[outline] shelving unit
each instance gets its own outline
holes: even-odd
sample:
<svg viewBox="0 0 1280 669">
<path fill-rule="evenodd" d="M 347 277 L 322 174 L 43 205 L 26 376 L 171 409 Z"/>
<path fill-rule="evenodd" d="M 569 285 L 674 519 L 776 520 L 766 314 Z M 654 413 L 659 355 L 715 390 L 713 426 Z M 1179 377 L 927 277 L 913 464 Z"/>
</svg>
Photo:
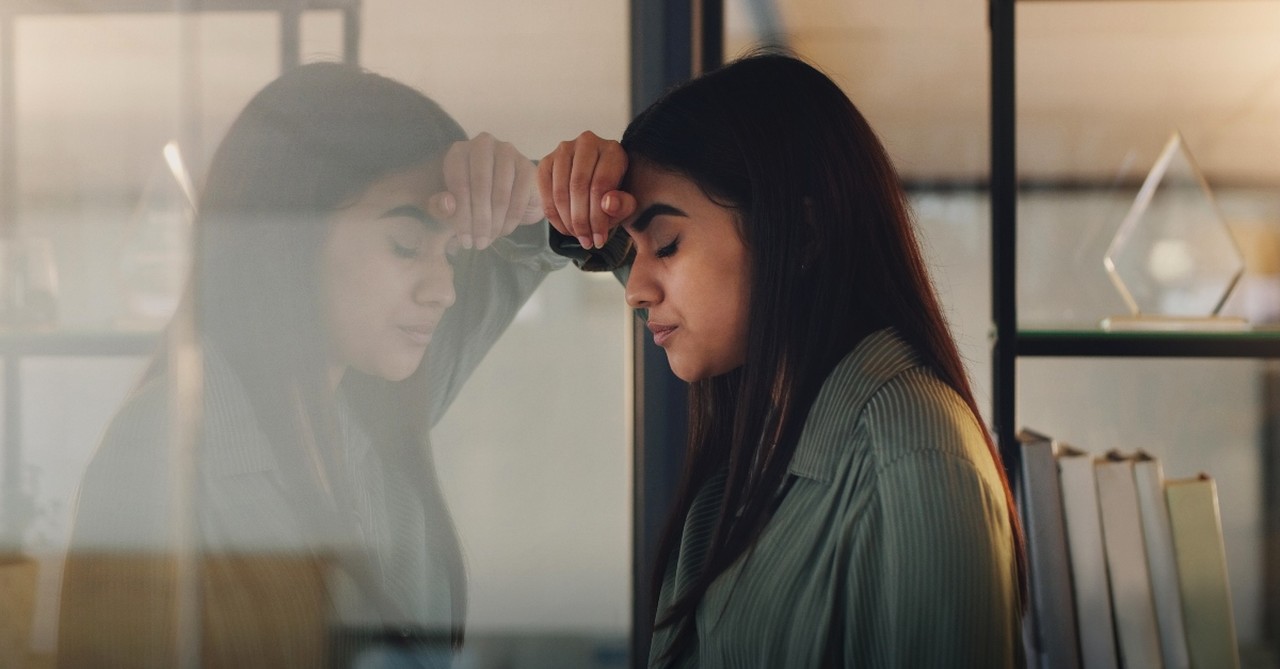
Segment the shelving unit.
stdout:
<svg viewBox="0 0 1280 669">
<path fill-rule="evenodd" d="M 1280 359 L 1280 330 L 1237 332 L 1108 332 L 1097 329 L 1055 328 L 1019 329 L 1017 302 L 1017 213 L 1018 197 L 1015 38 L 1015 0 L 989 0 L 990 55 L 991 207 L 992 385 L 993 428 L 1009 476 L 1019 470 L 1020 453 L 1016 439 L 1017 360 L 1022 357 L 1053 358 L 1140 358 L 1189 359 L 1193 358 Z M 1270 451 L 1280 433 L 1280 377 L 1272 369 L 1262 381 L 1264 398 L 1262 469 L 1267 480 L 1262 497 L 1263 558 L 1262 565 L 1264 638 L 1274 647 L 1280 628 L 1280 530 L 1280 495 L 1273 491 L 1279 457 Z"/>
</svg>

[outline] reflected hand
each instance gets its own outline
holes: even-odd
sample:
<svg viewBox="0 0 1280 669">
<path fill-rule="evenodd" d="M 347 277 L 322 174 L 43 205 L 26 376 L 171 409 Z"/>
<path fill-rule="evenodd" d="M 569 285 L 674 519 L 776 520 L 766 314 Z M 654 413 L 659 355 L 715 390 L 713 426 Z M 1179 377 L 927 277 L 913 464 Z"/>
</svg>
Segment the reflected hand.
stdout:
<svg viewBox="0 0 1280 669">
<path fill-rule="evenodd" d="M 565 235 L 576 237 L 584 249 L 603 247 L 611 230 L 635 211 L 637 201 L 631 194 L 618 190 L 628 165 L 627 155 L 618 142 L 601 138 L 587 130 L 573 140 L 563 142 L 538 165 L 538 186 L 547 219 L 556 230 Z"/>
<path fill-rule="evenodd" d="M 536 184 L 536 167 L 510 143 L 499 141 L 488 133 L 481 133 L 473 139 L 454 143 L 444 155 L 442 166 L 446 191 L 435 194 L 430 199 L 431 215 L 444 222 L 452 228 L 464 248 L 484 249 L 495 239 L 508 235 L 520 225 L 527 225 L 542 220 L 542 206 Z"/>
</svg>

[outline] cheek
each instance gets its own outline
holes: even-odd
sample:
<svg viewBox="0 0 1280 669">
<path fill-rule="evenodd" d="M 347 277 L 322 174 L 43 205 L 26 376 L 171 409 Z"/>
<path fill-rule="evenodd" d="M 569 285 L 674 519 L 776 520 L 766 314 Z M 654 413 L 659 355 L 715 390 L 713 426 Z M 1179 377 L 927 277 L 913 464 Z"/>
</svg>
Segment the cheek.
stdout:
<svg viewBox="0 0 1280 669">
<path fill-rule="evenodd" d="M 382 304 L 389 292 L 386 288 L 386 270 L 368 262 L 366 258 L 348 254 L 330 259 L 325 268 L 326 308 L 329 328 L 334 339 L 342 344 L 349 345 L 358 340 L 378 323 Z"/>
</svg>

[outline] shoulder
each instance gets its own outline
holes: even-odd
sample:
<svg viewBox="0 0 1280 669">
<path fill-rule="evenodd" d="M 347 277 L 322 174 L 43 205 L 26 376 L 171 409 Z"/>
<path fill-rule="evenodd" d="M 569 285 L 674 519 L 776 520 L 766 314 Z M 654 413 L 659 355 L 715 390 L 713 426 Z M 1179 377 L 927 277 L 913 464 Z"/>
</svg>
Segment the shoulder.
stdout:
<svg viewBox="0 0 1280 669">
<path fill-rule="evenodd" d="M 163 464 L 169 430 L 168 385 L 161 376 L 147 382 L 132 393 L 108 425 L 101 442 L 90 464 L 89 473 L 93 474 L 100 470 L 124 473 L 118 470 L 135 470 L 150 471 Z"/>
<path fill-rule="evenodd" d="M 890 328 L 869 335 L 834 368 L 825 381 L 811 409 L 793 460 L 792 472 L 829 481 L 839 470 L 851 469 L 863 474 L 878 471 L 909 455 L 913 457 L 958 457 L 971 460 L 984 456 L 987 448 L 981 425 L 957 392 L 931 372 L 913 349 Z"/>
<path fill-rule="evenodd" d="M 926 367 L 919 366 L 903 371 L 890 381 L 882 385 L 868 401 L 860 417 L 860 424 L 866 430 L 870 445 L 877 450 L 880 463 L 886 466 L 910 454 L 973 458 L 987 451 L 987 443 L 978 419 L 957 392 Z"/>
<path fill-rule="evenodd" d="M 112 419 L 81 481 L 78 492 L 73 545 L 79 549 L 135 550 L 156 548 L 163 542 L 167 519 L 163 510 L 168 508 L 169 482 L 172 477 L 168 439 L 169 427 L 166 383 L 157 378 L 135 391 Z"/>
</svg>

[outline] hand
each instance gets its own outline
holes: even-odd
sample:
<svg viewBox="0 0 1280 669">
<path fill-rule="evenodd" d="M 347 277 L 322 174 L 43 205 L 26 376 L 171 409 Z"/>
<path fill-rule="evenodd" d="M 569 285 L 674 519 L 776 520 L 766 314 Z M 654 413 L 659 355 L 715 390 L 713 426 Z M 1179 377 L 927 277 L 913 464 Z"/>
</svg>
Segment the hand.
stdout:
<svg viewBox="0 0 1280 669">
<path fill-rule="evenodd" d="M 473 139 L 454 143 L 444 155 L 442 167 L 446 191 L 437 193 L 430 198 L 430 214 L 450 226 L 454 231 L 462 248 L 484 249 L 495 239 L 508 235 L 518 227 L 539 221 L 542 217 L 542 204 L 537 190 L 535 165 L 509 143 L 499 141 L 488 133 L 481 133 Z"/>
<path fill-rule="evenodd" d="M 562 234 L 577 238 L 582 247 L 588 249 L 602 247 L 611 230 L 635 211 L 637 202 L 632 195 L 618 189 L 628 165 L 626 153 L 618 142 L 603 139 L 588 130 L 571 141 L 563 142 L 538 165 L 538 183 L 545 214 L 550 224 Z"/>
</svg>

